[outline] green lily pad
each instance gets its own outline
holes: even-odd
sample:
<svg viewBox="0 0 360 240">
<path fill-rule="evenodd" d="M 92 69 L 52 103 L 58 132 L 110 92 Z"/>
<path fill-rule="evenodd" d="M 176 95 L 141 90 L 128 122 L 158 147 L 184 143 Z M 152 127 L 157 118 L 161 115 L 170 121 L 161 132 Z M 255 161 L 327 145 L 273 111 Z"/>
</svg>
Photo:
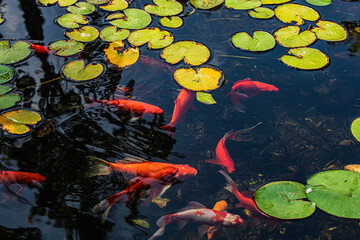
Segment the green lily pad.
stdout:
<svg viewBox="0 0 360 240">
<path fill-rule="evenodd" d="M 111 0 L 86 0 L 87 2 L 95 5 L 99 5 L 104 4 L 109 2 Z"/>
<path fill-rule="evenodd" d="M 26 42 L 18 41 L 15 43 L 10 47 L 10 43 L 8 41 L 4 40 L 0 42 L 0 64 L 11 64 L 19 62 L 23 60 L 29 56 L 33 52 L 28 48 L 32 45 Z"/>
<path fill-rule="evenodd" d="M 273 182 L 265 185 L 259 188 L 255 193 L 254 198 L 255 202 L 259 209 L 270 216 L 277 218 L 286 220 L 293 219 L 300 219 L 308 217 L 313 214 L 316 209 L 315 203 L 307 201 L 303 201 L 302 199 L 307 198 L 305 191 L 305 186 L 299 183 L 290 181 L 280 181 L 278 182 Z"/>
<path fill-rule="evenodd" d="M 216 104 L 216 102 L 210 93 L 200 92 L 196 92 L 196 97 L 198 101 L 208 105 Z"/>
<path fill-rule="evenodd" d="M 108 26 L 110 27 L 103 28 L 100 32 L 100 37 L 103 41 L 112 42 L 120 40 L 124 40 L 129 36 L 130 32 L 128 29 L 123 29 L 117 30 L 117 27 L 115 26 Z"/>
<path fill-rule="evenodd" d="M 171 64 L 175 64 L 183 60 L 185 64 L 196 66 L 200 65 L 208 61 L 210 57 L 210 51 L 206 46 L 201 43 L 193 41 L 179 41 L 172 44 L 164 49 L 161 54 L 161 58 L 165 59 L 165 61 Z"/>
<path fill-rule="evenodd" d="M 13 78 L 15 74 L 13 69 L 7 66 L 1 65 L 0 66 L 0 84 L 2 84 L 8 82 L 13 79 Z"/>
<path fill-rule="evenodd" d="M 210 9 L 214 8 L 218 6 L 224 2 L 224 0 L 215 0 L 211 1 L 205 0 L 190 0 L 190 3 L 195 7 L 199 9 Z"/>
<path fill-rule="evenodd" d="M 76 54 L 80 52 L 84 49 L 84 45 L 83 43 L 71 40 L 60 40 L 50 44 L 49 47 L 50 50 L 55 52 L 54 55 L 65 57 L 70 56 Z"/>
<path fill-rule="evenodd" d="M 17 93 L 12 93 L 10 94 L 0 95 L 0 110 L 6 109 L 11 107 L 15 106 L 16 102 L 20 101 L 21 98 L 19 94 Z"/>
<path fill-rule="evenodd" d="M 272 9 L 264 7 L 258 7 L 251 10 L 249 10 L 248 13 L 251 17 L 259 19 L 269 19 L 273 17 L 275 13 L 274 12 Z"/>
<path fill-rule="evenodd" d="M 316 41 L 317 37 L 316 36 L 312 31 L 308 30 L 306 30 L 300 33 L 301 29 L 297 26 L 288 26 L 278 29 L 274 34 L 275 38 L 277 42 L 281 45 L 285 47 L 292 48 L 301 47 L 305 47 L 311 44 Z"/>
<path fill-rule="evenodd" d="M 256 8 L 262 5 L 262 4 L 261 0 L 225 0 L 225 6 L 228 8 L 239 10 L 243 10 L 252 9 Z"/>
<path fill-rule="evenodd" d="M 334 22 L 328 21 L 320 20 L 315 24 L 320 27 L 316 27 L 314 28 L 310 31 L 314 32 L 319 39 L 327 41 L 342 41 L 346 39 L 347 37 L 347 31 L 340 25 Z"/>
<path fill-rule="evenodd" d="M 319 19 L 320 17 L 319 13 L 313 9 L 309 7 L 302 5 L 296 4 L 292 4 L 288 3 L 290 4 L 284 4 L 279 6 L 275 8 L 275 14 L 278 19 L 286 23 L 296 22 L 297 25 L 301 25 L 305 23 L 304 20 L 315 21 Z"/>
<path fill-rule="evenodd" d="M 161 30 L 158 28 L 146 28 L 144 29 L 136 30 L 130 33 L 130 34 L 127 40 L 131 44 L 135 46 L 141 46 L 145 44 L 146 43 L 148 43 L 148 48 L 151 49 L 160 49 L 169 46 L 174 40 L 174 38 L 170 31 Z"/>
<path fill-rule="evenodd" d="M 29 110 L 19 109 L 21 110 L 17 110 L 4 113 L 0 115 L 0 124 L 2 129 L 7 133 L 20 135 L 23 134 L 30 132 L 32 130 L 26 125 L 34 125 L 41 121 L 42 119 L 41 115 L 38 113 Z"/>
<path fill-rule="evenodd" d="M 352 122 L 351 127 L 351 131 L 353 135 L 356 139 L 356 140 L 360 142 L 360 117 L 357 118 Z"/>
<path fill-rule="evenodd" d="M 78 2 L 74 4 L 76 5 L 69 6 L 67 7 L 67 11 L 71 13 L 81 14 L 83 15 L 87 15 L 93 13 L 96 9 L 96 8 L 93 4 L 86 2 Z"/>
<path fill-rule="evenodd" d="M 65 33 L 67 37 L 68 37 L 73 40 L 83 42 L 89 42 L 93 41 L 98 38 L 99 34 L 99 30 L 97 28 L 90 26 L 85 26 L 79 29 L 75 29 L 71 31 L 68 31 Z"/>
<path fill-rule="evenodd" d="M 253 34 L 253 38 L 246 32 L 241 32 L 237 33 L 232 36 L 232 42 L 235 47 L 245 50 L 252 51 L 266 51 L 271 49 L 274 48 L 276 43 L 274 37 L 269 33 L 262 31 L 255 31 Z"/>
<path fill-rule="evenodd" d="M 2 85 L 0 85 L 0 95 L 2 95 L 14 89 L 12 86 Z"/>
<path fill-rule="evenodd" d="M 81 26 L 78 24 L 85 24 L 89 23 L 89 20 L 84 16 L 80 14 L 68 13 L 57 18 L 57 23 L 61 26 L 65 28 L 77 28 Z"/>
<path fill-rule="evenodd" d="M 360 219 L 360 189 L 359 185 L 360 181 L 360 173 L 343 170 L 331 170 L 317 173 L 313 175 L 308 179 L 306 187 L 306 193 L 309 200 L 315 203 L 317 207 L 330 214 L 340 217 L 356 219 Z"/>
<path fill-rule="evenodd" d="M 153 2 L 157 5 L 151 5 L 147 4 L 144 6 L 144 10 L 149 13 L 152 14 L 159 16 L 171 16 L 176 15 L 182 12 L 183 11 L 183 7 L 181 3 L 175 0 L 153 0 Z"/>
<path fill-rule="evenodd" d="M 203 65 L 195 69 L 189 67 L 185 67 L 177 69 L 173 74 L 174 79 L 177 84 L 186 89 L 192 91 L 198 91 L 209 92 L 219 88 L 222 84 L 225 78 L 223 73 L 218 67 L 210 65 Z"/>
<path fill-rule="evenodd" d="M 171 16 L 170 20 L 168 17 L 164 17 L 160 19 L 160 24 L 165 27 L 172 28 L 178 28 L 182 26 L 183 25 L 183 21 L 182 18 L 181 18 L 177 16 Z"/>
<path fill-rule="evenodd" d="M 96 78 L 101 75 L 104 71 L 104 66 L 101 64 L 96 63 L 92 63 L 88 64 L 85 68 L 85 61 L 83 60 L 78 60 L 76 61 L 72 61 L 66 64 L 63 69 L 63 74 L 68 78 L 75 81 L 88 81 Z"/>
<path fill-rule="evenodd" d="M 297 68 L 307 70 L 311 70 L 320 69 L 328 65 L 329 61 L 329 57 L 320 51 L 319 50 L 307 47 L 302 47 L 304 48 L 297 48 L 291 49 L 287 52 L 296 56 L 283 55 L 280 60 L 287 65 Z"/>
<path fill-rule="evenodd" d="M 332 1 L 333 0 L 307 0 L 305 1 L 313 5 L 318 6 L 325 6 L 329 5 Z"/>
<path fill-rule="evenodd" d="M 293 0 L 261 0 L 263 5 L 267 4 L 270 5 L 277 4 L 281 4 L 286 3 L 291 1 Z"/>
<path fill-rule="evenodd" d="M 140 9 L 133 8 L 129 8 L 122 11 L 125 13 L 116 13 L 107 17 L 107 19 L 114 19 L 114 15 L 118 19 L 110 21 L 109 23 L 120 28 L 131 29 L 141 29 L 147 26 L 151 23 L 152 20 L 150 14 Z"/>
<path fill-rule="evenodd" d="M 100 6 L 98 7 L 100 8 L 107 11 L 117 11 L 126 9 L 129 5 L 129 3 L 125 0 L 110 0 L 110 2 L 108 2 L 108 4 Z"/>
</svg>

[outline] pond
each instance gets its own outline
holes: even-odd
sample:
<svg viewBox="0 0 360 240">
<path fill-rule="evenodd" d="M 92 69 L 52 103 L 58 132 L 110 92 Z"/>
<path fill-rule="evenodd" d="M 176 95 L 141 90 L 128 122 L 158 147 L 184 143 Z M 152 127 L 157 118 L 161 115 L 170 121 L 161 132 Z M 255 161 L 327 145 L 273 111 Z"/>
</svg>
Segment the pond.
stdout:
<svg viewBox="0 0 360 240">
<path fill-rule="evenodd" d="M 158 230 L 157 221 L 162 216 L 178 212 L 190 202 L 196 201 L 211 209 L 219 200 L 226 200 L 229 212 L 240 216 L 246 223 L 230 228 L 221 228 L 212 239 L 360 239 L 360 220 L 334 216 L 318 208 L 311 216 L 294 220 L 279 220 L 273 230 L 269 232 L 269 222 L 254 218 L 254 213 L 243 207 L 236 208 L 238 201 L 235 196 L 224 188 L 228 182 L 220 172 L 221 166 L 206 161 L 219 154 L 217 145 L 227 132 L 250 128 L 259 123 L 256 127 L 240 135 L 240 141 L 227 140 L 225 146 L 235 164 L 233 173 L 229 173 L 240 192 L 254 192 L 264 184 L 276 181 L 294 181 L 305 185 L 309 177 L 319 172 L 335 169 L 342 169 L 344 165 L 360 163 L 360 148 L 350 129 L 352 121 L 360 116 L 360 6 L 359 1 L 347 1 L 337 0 L 325 6 L 317 6 L 303 0 L 295 0 L 290 3 L 308 6 L 320 14 L 320 20 L 333 21 L 347 30 L 346 40 L 336 41 L 317 40 L 309 46 L 328 56 L 329 63 L 316 69 L 305 70 L 289 66 L 280 59 L 284 55 L 291 55 L 288 48 L 278 44 L 266 51 L 249 51 L 236 47 L 231 37 L 240 32 L 266 31 L 272 35 L 279 29 L 291 25 L 276 17 L 261 19 L 250 17 L 247 10 L 235 10 L 222 3 L 210 9 L 195 8 L 189 1 L 180 0 L 183 10 L 178 15 L 184 21 L 180 28 L 165 27 L 159 24 L 160 17 L 152 13 L 149 27 L 157 27 L 172 33 L 175 41 L 195 41 L 209 48 L 210 56 L 197 69 L 209 64 L 222 73 L 221 87 L 209 92 L 216 103 L 204 104 L 191 95 L 194 101 L 182 106 L 175 129 L 163 129 L 173 118 L 174 103 L 182 88 L 174 80 L 174 71 L 198 67 L 183 63 L 169 64 L 161 56 L 163 48 L 151 49 L 146 44 L 138 46 L 140 56 L 134 63 L 123 69 L 110 62 L 104 51 L 111 43 L 98 38 L 84 43 L 84 50 L 74 55 L 63 57 L 50 52 L 43 53 L 32 50 L 28 57 L 15 63 L 3 63 L 15 72 L 14 78 L 8 84 L 21 98 L 12 105 L 0 110 L 0 114 L 16 110 L 28 110 L 39 114 L 42 120 L 30 126 L 31 131 L 24 134 L 9 134 L 1 122 L 1 170 L 38 173 L 47 178 L 40 184 L 25 186 L 22 193 L 15 194 L 21 186 L 2 184 L 3 201 L 0 205 L 0 239 L 148 239 Z M 48 46 L 59 40 L 67 40 L 66 32 L 72 31 L 61 26 L 57 19 L 68 12 L 66 7 L 55 1 L 47 6 L 34 0 L 0 0 L 0 13 L 5 21 L 0 24 L 0 40 L 13 44 L 18 41 L 34 44 Z M 128 189 L 147 178 L 133 179 L 117 172 L 105 172 L 107 164 L 95 158 L 112 163 L 121 160 L 158 162 L 172 164 L 187 164 L 197 170 L 197 174 L 180 181 L 174 181 L 162 196 L 166 206 L 149 201 L 142 201 L 145 191 L 133 191 Z M 101 65 L 104 69 L 94 79 L 87 81 L 75 81 L 64 75 L 65 65 L 78 60 Z M 247 78 L 275 86 L 279 91 L 261 90 L 247 91 L 237 111 L 228 95 L 236 81 Z M 99 100 L 129 99 L 157 106 L 163 110 L 163 114 L 138 114 Z M 198 232 L 199 223 L 190 223 L 180 229 L 173 223 L 169 223 L 160 239 L 199 239 Z M 110 26 L 108 16 L 122 11 L 109 12 L 101 8 L 107 1 L 94 1 L 95 11 L 87 15 L 89 22 L 80 26 L 88 25 L 100 30 Z M 120 191 L 130 191 L 127 197 L 114 204 L 102 223 L 101 213 L 94 213 L 94 205 Z M 130 2 L 128 7 L 142 9 L 147 4 L 155 5 L 148 0 L 138 0 Z M 300 30 L 315 29 L 317 21 L 305 20 Z M 281 4 L 264 5 L 273 10 Z M 126 50 L 131 45 L 124 40 Z M 123 47 L 115 47 L 116 53 Z"/>
</svg>

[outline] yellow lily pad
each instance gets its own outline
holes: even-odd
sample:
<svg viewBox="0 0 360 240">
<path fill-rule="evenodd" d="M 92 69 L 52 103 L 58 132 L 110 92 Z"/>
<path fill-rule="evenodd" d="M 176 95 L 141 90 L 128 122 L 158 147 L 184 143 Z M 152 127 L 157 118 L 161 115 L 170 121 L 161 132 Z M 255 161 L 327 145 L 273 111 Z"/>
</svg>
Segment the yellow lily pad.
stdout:
<svg viewBox="0 0 360 240">
<path fill-rule="evenodd" d="M 183 10 L 183 5 L 179 2 L 175 0 L 153 0 L 153 2 L 157 5 L 151 5 L 147 4 L 144 6 L 144 10 L 149 13 L 152 14 L 159 16 L 171 16 L 176 15 L 182 12 Z"/>
<path fill-rule="evenodd" d="M 131 47 L 125 50 L 124 49 L 124 43 L 121 41 L 115 41 L 111 43 L 110 43 L 109 47 L 105 49 L 104 50 L 106 56 L 109 62 L 121 68 L 122 69 L 126 68 L 134 64 L 139 58 L 139 49 L 136 47 Z"/>
<path fill-rule="evenodd" d="M 109 23 L 120 28 L 131 29 L 141 29 L 147 26 L 151 23 L 152 19 L 149 13 L 140 9 L 132 8 L 128 8 L 124 10 L 123 9 L 123 13 L 115 13 L 110 15 L 105 19 L 109 20 L 113 20 L 109 22 Z"/>
<path fill-rule="evenodd" d="M 129 36 L 130 32 L 128 29 L 123 29 L 117 30 L 117 27 L 115 26 L 110 26 L 105 28 L 100 31 L 100 37 L 103 41 L 112 42 L 120 40 L 124 40 Z"/>
<path fill-rule="evenodd" d="M 273 17 L 275 13 L 274 12 L 272 9 L 264 7 L 258 7 L 248 11 L 248 13 L 251 17 L 259 19 L 269 19 Z"/>
<path fill-rule="evenodd" d="M 17 110 L 4 113 L 0 115 L 0 124 L 2 129 L 7 133 L 20 135 L 23 134 L 30 132 L 32 130 L 26 125 L 34 125 L 41 121 L 42 120 L 41 115 L 35 112 L 29 110 L 19 109 L 21 110 Z"/>
<path fill-rule="evenodd" d="M 307 70 L 311 70 L 320 69 L 324 67 L 329 64 L 329 57 L 320 51 L 316 49 L 307 47 L 304 47 L 300 48 L 295 48 L 291 49 L 288 51 L 289 53 L 294 55 L 295 56 L 284 55 L 281 57 L 281 61 L 286 64 L 293 67 L 300 69 Z"/>
<path fill-rule="evenodd" d="M 275 11 L 275 16 L 281 21 L 285 22 L 286 23 L 296 22 L 297 25 L 301 25 L 305 23 L 304 20 L 315 21 L 319 19 L 320 17 L 319 13 L 313 9 L 309 7 L 303 5 L 297 4 L 284 4 L 275 8 L 274 13 Z"/>
<path fill-rule="evenodd" d="M 352 122 L 351 127 L 351 132 L 353 136 L 354 136 L 356 140 L 360 142 L 360 117 L 357 118 Z"/>
<path fill-rule="evenodd" d="M 267 4 L 270 5 L 277 4 L 281 4 L 286 3 L 291 1 L 293 0 L 261 0 L 263 5 Z"/>
<path fill-rule="evenodd" d="M 360 164 L 351 164 L 344 166 L 343 169 L 346 170 L 360 173 Z"/>
<path fill-rule="evenodd" d="M 111 0 L 105 5 L 99 6 L 99 8 L 100 8 L 107 11 L 117 11 L 126 9 L 129 5 L 127 1 L 125 0 Z"/>
<path fill-rule="evenodd" d="M 47 6 L 48 5 L 55 4 L 57 1 L 59 5 L 61 7 L 66 7 L 72 5 L 78 1 L 79 0 L 39 0 L 39 4 L 40 3 Z"/>
<path fill-rule="evenodd" d="M 314 32 L 319 39 L 327 41 L 342 41 L 346 39 L 347 37 L 347 31 L 340 25 L 334 22 L 328 21 L 320 20 L 315 24 L 318 26 L 310 31 Z"/>
<path fill-rule="evenodd" d="M 260 0 L 225 0 L 225 6 L 228 8 L 239 10 L 243 10 L 252 9 L 259 7 L 263 4 L 262 3 Z"/>
<path fill-rule="evenodd" d="M 285 47 L 292 48 L 300 47 L 304 47 L 309 45 L 316 41 L 317 38 L 315 34 L 311 31 L 310 30 L 306 30 L 300 33 L 301 29 L 297 26 L 288 26 L 278 29 L 274 34 L 275 38 L 277 42 L 281 45 Z"/>
<path fill-rule="evenodd" d="M 182 26 L 183 25 L 183 21 L 182 18 L 181 18 L 177 16 L 171 16 L 170 20 L 168 17 L 164 17 L 160 19 L 160 24 L 163 26 L 170 28 L 178 28 Z"/>
<path fill-rule="evenodd" d="M 164 30 L 160 30 L 159 28 L 154 27 L 152 28 L 147 28 L 136 30 L 132 32 L 131 33 L 128 38 L 128 42 L 134 46 L 141 46 L 147 43 L 148 43 L 148 48 L 151 49 L 160 49 L 169 46 L 174 40 L 172 33 Z"/>
<path fill-rule="evenodd" d="M 73 40 L 83 42 L 89 42 L 93 41 L 98 38 L 99 34 L 99 30 L 97 28 L 90 26 L 85 26 L 79 29 L 75 29 L 71 31 L 67 31 L 66 34 L 66 36 Z"/>
</svg>

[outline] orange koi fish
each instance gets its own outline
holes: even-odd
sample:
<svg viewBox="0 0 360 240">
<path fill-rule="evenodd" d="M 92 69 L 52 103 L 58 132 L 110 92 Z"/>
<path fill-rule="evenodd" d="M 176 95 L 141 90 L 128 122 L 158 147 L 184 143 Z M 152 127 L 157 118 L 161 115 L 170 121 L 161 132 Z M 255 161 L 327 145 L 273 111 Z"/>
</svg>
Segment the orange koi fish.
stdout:
<svg viewBox="0 0 360 240">
<path fill-rule="evenodd" d="M 242 102 L 246 99 L 250 97 L 252 97 L 260 93 L 261 92 L 278 92 L 279 90 L 278 88 L 272 85 L 265 83 L 257 81 L 253 81 L 249 78 L 245 78 L 247 79 L 240 80 L 234 83 L 231 90 L 227 95 L 231 95 L 231 100 L 235 108 L 240 112 L 245 112 L 245 108 Z"/>
<path fill-rule="evenodd" d="M 43 54 L 48 54 L 52 51 L 50 51 L 49 47 L 41 45 L 29 43 L 31 44 L 30 48 L 34 50 L 35 50 L 36 53 Z"/>
<path fill-rule="evenodd" d="M 236 131 L 235 132 L 232 130 L 226 133 L 223 137 L 218 143 L 215 152 L 215 159 L 210 159 L 205 161 L 207 162 L 219 165 L 223 168 L 229 173 L 231 173 L 235 171 L 234 162 L 230 156 L 230 155 L 225 145 L 227 140 L 242 141 L 250 141 L 252 138 L 249 139 L 249 137 L 245 135 L 247 134 L 253 129 L 260 124 L 262 123 L 260 122 L 254 126 L 249 128 Z"/>
<path fill-rule="evenodd" d="M 275 218 L 268 215 L 260 210 L 257 206 L 255 202 L 252 197 L 252 195 L 248 196 L 249 194 L 245 192 L 240 193 L 237 188 L 231 177 L 222 170 L 218 171 L 226 178 L 227 182 L 225 189 L 233 193 L 238 200 L 240 202 L 235 206 L 238 207 L 242 207 L 247 209 L 253 213 L 253 215 L 252 215 L 258 223 L 265 219 L 267 220 L 268 226 L 269 231 L 272 231 L 276 226 L 279 220 Z"/>
<path fill-rule="evenodd" d="M 226 213 L 228 205 L 226 201 L 222 200 L 217 202 L 216 201 L 215 207 L 214 205 L 213 210 L 220 211 L 225 211 Z M 214 228 L 216 227 L 215 226 L 211 226 L 207 231 L 207 234 L 208 240 L 211 240 L 216 232 L 219 230 Z"/>
<path fill-rule="evenodd" d="M 244 220 L 240 216 L 222 211 L 218 211 L 208 208 L 201 204 L 197 202 L 189 202 L 189 205 L 182 209 L 178 212 L 173 214 L 166 215 L 160 218 L 156 223 L 160 228 L 148 239 L 150 240 L 163 235 L 166 225 L 173 222 L 179 222 L 180 228 L 184 227 L 187 222 L 193 222 L 202 224 L 198 230 L 199 235 L 199 239 L 204 235 L 210 226 L 214 227 L 212 231 L 217 231 L 221 227 L 231 227 L 238 226 L 244 223 Z"/>
<path fill-rule="evenodd" d="M 175 105 L 173 112 L 172 118 L 169 124 L 165 126 L 162 126 L 159 128 L 170 131 L 174 131 L 175 129 L 175 125 L 182 120 L 182 118 L 187 111 L 191 108 L 196 111 L 196 109 L 193 104 L 196 94 L 196 92 L 191 91 L 184 89 L 182 89 L 179 94 L 176 100 L 174 101 Z"/>
</svg>

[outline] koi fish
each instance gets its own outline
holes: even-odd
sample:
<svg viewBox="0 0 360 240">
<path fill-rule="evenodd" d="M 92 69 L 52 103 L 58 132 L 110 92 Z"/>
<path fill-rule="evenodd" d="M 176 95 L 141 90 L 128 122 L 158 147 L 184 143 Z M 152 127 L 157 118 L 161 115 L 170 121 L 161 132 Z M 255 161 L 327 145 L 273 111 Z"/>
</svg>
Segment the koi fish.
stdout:
<svg viewBox="0 0 360 240">
<path fill-rule="evenodd" d="M 279 90 L 278 88 L 272 85 L 265 83 L 257 81 L 253 81 L 249 78 L 245 78 L 247 79 L 240 80 L 234 83 L 231 90 L 227 95 L 231 95 L 231 100 L 234 106 L 238 111 L 243 113 L 245 112 L 245 108 L 242 102 L 246 99 L 250 97 L 252 97 L 260 93 L 261 92 L 278 92 Z"/>
<path fill-rule="evenodd" d="M 43 54 L 48 54 L 52 51 L 50 51 L 49 47 L 41 45 L 29 43 L 31 44 L 30 48 L 34 50 L 35 50 L 36 53 Z"/>
<path fill-rule="evenodd" d="M 229 173 L 231 173 L 235 171 L 234 162 L 230 156 L 230 155 L 226 147 L 226 141 L 228 140 L 241 141 L 251 141 L 252 137 L 246 136 L 249 132 L 257 126 L 261 124 L 261 122 L 260 122 L 254 126 L 249 128 L 236 131 L 235 132 L 232 130 L 226 133 L 221 139 L 218 143 L 215 152 L 215 159 L 209 159 L 205 161 L 207 162 L 219 165 Z"/>
<path fill-rule="evenodd" d="M 187 111 L 191 108 L 196 111 L 197 110 L 194 106 L 193 104 L 196 94 L 196 92 L 191 91 L 184 89 L 182 89 L 179 94 L 177 98 L 174 102 L 175 104 L 172 117 L 170 123 L 165 126 L 162 126 L 159 128 L 170 131 L 174 131 L 175 129 L 175 125 L 182 120 L 182 118 Z"/>
<path fill-rule="evenodd" d="M 268 215 L 260 210 L 257 206 L 251 195 L 249 193 L 245 192 L 240 193 L 237 188 L 231 177 L 222 170 L 218 171 L 226 178 L 227 182 L 225 189 L 233 193 L 238 200 L 240 202 L 235 206 L 239 208 L 241 208 L 239 207 L 245 208 L 252 212 L 255 219 L 259 224 L 261 221 L 266 219 L 268 224 L 268 230 L 271 231 L 275 228 L 279 220 L 275 218 Z"/>
<path fill-rule="evenodd" d="M 156 59 L 143 56 L 140 56 L 139 61 L 141 63 L 147 66 L 160 69 L 162 70 L 169 71 L 171 73 L 175 72 L 174 71 L 174 69 L 161 61 L 160 61 Z"/>
<path fill-rule="evenodd" d="M 225 211 L 226 213 L 227 209 L 227 205 L 228 206 L 226 201 L 222 200 L 217 202 L 216 201 L 215 207 L 214 205 L 213 210 L 221 211 Z M 211 240 L 216 232 L 219 230 L 217 228 L 215 231 L 215 226 L 210 226 L 207 232 L 207 234 L 208 240 Z"/>
<path fill-rule="evenodd" d="M 213 210 L 208 208 L 201 204 L 197 202 L 191 201 L 187 206 L 176 213 L 163 216 L 156 223 L 159 228 L 149 239 L 150 240 L 163 235 L 166 225 L 173 222 L 179 222 L 180 229 L 185 226 L 186 222 L 193 222 L 202 224 L 198 229 L 199 239 L 204 235 L 210 226 L 214 226 L 212 232 L 217 230 L 221 227 L 231 227 L 238 226 L 244 223 L 244 220 L 240 216 L 222 211 Z"/>
</svg>

